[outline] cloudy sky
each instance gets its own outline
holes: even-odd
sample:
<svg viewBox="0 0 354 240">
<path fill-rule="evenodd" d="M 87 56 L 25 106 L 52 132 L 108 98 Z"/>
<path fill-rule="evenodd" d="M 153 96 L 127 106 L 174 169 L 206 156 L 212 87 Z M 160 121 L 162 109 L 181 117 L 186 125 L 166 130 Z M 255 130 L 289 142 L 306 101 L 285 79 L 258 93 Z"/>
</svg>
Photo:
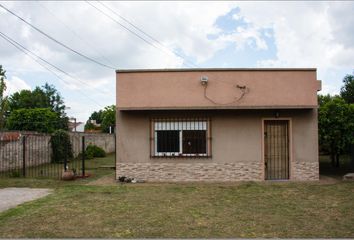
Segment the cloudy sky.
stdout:
<svg viewBox="0 0 354 240">
<path fill-rule="evenodd" d="M 339 92 L 345 74 L 352 74 L 354 69 L 354 2 L 101 2 L 36 2 L 0 2 L 4 6 L 50 36 L 76 51 L 108 67 L 101 66 L 78 55 L 49 39 L 0 7 L 0 32 L 13 40 L 66 73 L 61 72 L 32 55 L 31 58 L 0 37 L 0 63 L 7 72 L 8 95 L 21 89 L 32 89 L 36 86 L 41 86 L 46 82 L 53 84 L 61 93 L 69 107 L 68 114 L 85 122 L 91 112 L 115 103 L 115 69 L 140 68 L 228 67 L 314 67 L 318 69 L 318 79 L 323 81 L 323 93 L 335 94 Z M 42 63 L 38 64 L 33 58 Z"/>
</svg>

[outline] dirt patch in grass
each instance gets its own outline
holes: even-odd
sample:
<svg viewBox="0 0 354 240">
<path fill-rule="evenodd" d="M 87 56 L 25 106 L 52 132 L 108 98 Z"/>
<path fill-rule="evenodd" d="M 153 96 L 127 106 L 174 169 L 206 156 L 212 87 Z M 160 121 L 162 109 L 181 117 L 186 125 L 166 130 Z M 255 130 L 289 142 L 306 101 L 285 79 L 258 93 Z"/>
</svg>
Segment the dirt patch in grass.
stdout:
<svg viewBox="0 0 354 240">
<path fill-rule="evenodd" d="M 320 175 L 320 179 L 319 183 L 322 184 L 333 184 L 338 183 L 342 181 L 341 179 L 328 176 L 322 175 Z"/>
<path fill-rule="evenodd" d="M 115 175 L 114 173 L 109 175 L 108 175 L 100 178 L 94 181 L 89 182 L 88 185 L 99 186 L 108 186 L 117 185 L 117 181 L 115 179 Z"/>
<path fill-rule="evenodd" d="M 217 237 L 221 238 L 234 237 L 354 237 L 354 182 L 343 182 L 331 184 L 309 183 L 251 183 L 227 184 L 120 184 L 113 186 L 92 186 L 86 185 L 66 186 L 56 189 L 55 193 L 44 199 L 22 205 L 16 208 L 0 214 L 0 237 L 37 237 L 76 238 L 80 237 L 89 238 L 94 237 L 117 238 L 152 238 L 157 237 L 174 238 L 192 237 L 197 238 Z"/>
</svg>

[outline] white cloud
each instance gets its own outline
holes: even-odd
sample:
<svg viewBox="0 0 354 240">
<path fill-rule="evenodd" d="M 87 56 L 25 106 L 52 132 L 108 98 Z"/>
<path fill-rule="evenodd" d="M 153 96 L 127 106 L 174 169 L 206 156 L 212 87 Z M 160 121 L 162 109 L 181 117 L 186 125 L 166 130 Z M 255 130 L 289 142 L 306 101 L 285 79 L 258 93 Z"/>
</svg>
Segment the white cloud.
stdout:
<svg viewBox="0 0 354 240">
<path fill-rule="evenodd" d="M 172 50 L 177 51 L 198 64 L 212 60 L 217 52 L 233 44 L 238 49 L 248 49 L 262 51 L 269 51 L 268 40 L 273 39 L 276 50 L 275 56 L 255 63 L 255 66 L 274 67 L 315 67 L 319 69 L 318 78 L 324 80 L 324 91 L 337 93 L 341 82 L 338 72 L 342 74 L 349 69 L 353 69 L 354 55 L 354 32 L 352 28 L 354 24 L 354 3 L 349 2 L 176 2 L 103 2 Z M 3 2 L 1 3 L 65 44 L 99 61 L 113 66 L 118 69 L 131 68 L 160 68 L 183 67 L 183 62 L 181 58 L 164 50 L 159 50 L 134 36 L 84 2 Z M 101 105 L 109 105 L 115 102 L 115 70 L 102 68 L 74 54 L 49 40 L 14 17 L 0 9 L 0 30 L 36 53 L 80 80 L 74 80 L 60 73 L 65 82 L 58 82 L 68 105 L 72 105 L 72 115 L 75 112 L 85 119 L 97 106 L 90 103 L 89 97 Z M 31 59 L 0 38 L 0 60 L 11 79 L 28 76 L 34 83 L 33 76 L 46 75 L 48 82 L 59 81 Z M 227 14 L 237 6 L 240 10 L 232 16 L 235 21 L 244 21 L 246 26 L 239 26 L 231 33 L 225 33 L 215 23 L 218 18 Z M 224 60 L 219 60 L 214 67 L 229 66 Z M 213 40 L 207 37 L 211 35 L 216 36 Z M 92 2 L 95 6 L 100 7 L 98 3 Z M 83 105 L 86 110 L 82 113 Z"/>
<path fill-rule="evenodd" d="M 273 29 L 275 45 L 277 50 L 275 58 L 258 61 L 257 65 L 261 67 L 314 67 L 318 68 L 318 78 L 323 80 L 324 92 L 333 94 L 339 92 L 342 76 L 330 76 L 325 74 L 331 71 L 337 72 L 337 74 L 350 71 L 354 66 L 354 33 L 352 29 L 354 25 L 354 17 L 353 13 L 354 7 L 354 2 L 259 2 L 255 3 L 249 2 L 240 2 L 240 15 L 250 23 L 251 23 L 258 32 L 264 27 Z"/>
<path fill-rule="evenodd" d="M 217 40 L 222 41 L 228 43 L 233 43 L 236 45 L 236 49 L 241 50 L 241 49 L 245 49 L 246 47 L 253 48 L 257 50 L 267 50 L 268 48 L 267 44 L 265 40 L 262 36 L 261 29 L 258 29 L 252 26 L 249 26 L 245 27 L 237 27 L 235 32 L 230 34 L 221 35 Z"/>
<path fill-rule="evenodd" d="M 4 5 L 50 35 L 77 50 L 99 61 L 112 65 L 116 68 L 163 68 L 182 67 L 182 59 L 155 43 L 163 51 L 155 48 L 128 32 L 116 23 L 106 17 L 84 2 L 5 2 Z M 214 25 L 215 20 L 220 16 L 226 14 L 236 4 L 228 2 L 210 2 L 206 4 L 198 2 L 158 2 L 154 3 L 144 2 L 106 2 L 105 4 L 124 16 L 173 51 L 180 51 L 184 55 L 200 63 L 212 57 L 214 53 L 225 46 L 221 43 L 207 39 L 207 35 L 220 31 Z M 31 50 L 69 73 L 87 81 L 87 87 L 78 81 L 71 80 L 71 84 L 65 84 L 71 88 L 75 85 L 81 88 L 88 88 L 92 85 L 106 86 L 106 81 L 99 80 L 110 78 L 110 84 L 114 83 L 115 77 L 114 70 L 105 69 L 93 64 L 51 41 L 6 12 L 2 12 L 0 16 L 0 28 L 7 34 Z M 10 67 L 14 65 L 23 68 L 28 72 L 46 72 L 39 66 L 0 38 L 0 62 L 7 62 Z M 91 2 L 96 6 L 104 10 L 99 3 Z M 122 21 L 108 11 L 105 11 L 120 21 Z"/>
<path fill-rule="evenodd" d="M 5 79 L 5 83 L 7 88 L 5 92 L 5 95 L 10 95 L 21 90 L 31 90 L 31 87 L 23 80 L 18 77 L 14 76 L 13 76 L 9 79 Z"/>
</svg>

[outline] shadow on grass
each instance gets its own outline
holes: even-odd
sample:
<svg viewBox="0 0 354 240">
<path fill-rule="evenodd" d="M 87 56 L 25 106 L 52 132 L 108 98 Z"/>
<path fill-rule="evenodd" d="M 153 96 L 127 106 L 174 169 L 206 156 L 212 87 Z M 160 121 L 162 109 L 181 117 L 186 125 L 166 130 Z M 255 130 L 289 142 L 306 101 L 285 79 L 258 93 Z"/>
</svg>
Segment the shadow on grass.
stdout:
<svg viewBox="0 0 354 240">
<path fill-rule="evenodd" d="M 322 175 L 338 179 L 342 179 L 345 174 L 349 173 L 354 171 L 351 167 L 351 161 L 349 156 L 348 155 L 344 155 L 340 157 L 340 166 L 338 167 L 334 167 L 332 166 L 330 156 L 326 155 L 323 155 L 319 157 L 319 163 L 320 175 Z"/>
</svg>

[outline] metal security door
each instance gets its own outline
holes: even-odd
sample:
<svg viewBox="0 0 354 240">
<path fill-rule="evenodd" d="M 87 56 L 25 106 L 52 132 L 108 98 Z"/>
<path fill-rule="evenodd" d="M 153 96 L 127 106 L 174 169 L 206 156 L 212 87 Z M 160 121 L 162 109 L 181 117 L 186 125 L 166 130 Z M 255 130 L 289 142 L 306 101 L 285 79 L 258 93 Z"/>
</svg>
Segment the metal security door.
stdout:
<svg viewBox="0 0 354 240">
<path fill-rule="evenodd" d="M 265 170 L 265 180 L 280 180 L 289 179 L 289 120 L 264 120 L 264 148 Z"/>
</svg>

